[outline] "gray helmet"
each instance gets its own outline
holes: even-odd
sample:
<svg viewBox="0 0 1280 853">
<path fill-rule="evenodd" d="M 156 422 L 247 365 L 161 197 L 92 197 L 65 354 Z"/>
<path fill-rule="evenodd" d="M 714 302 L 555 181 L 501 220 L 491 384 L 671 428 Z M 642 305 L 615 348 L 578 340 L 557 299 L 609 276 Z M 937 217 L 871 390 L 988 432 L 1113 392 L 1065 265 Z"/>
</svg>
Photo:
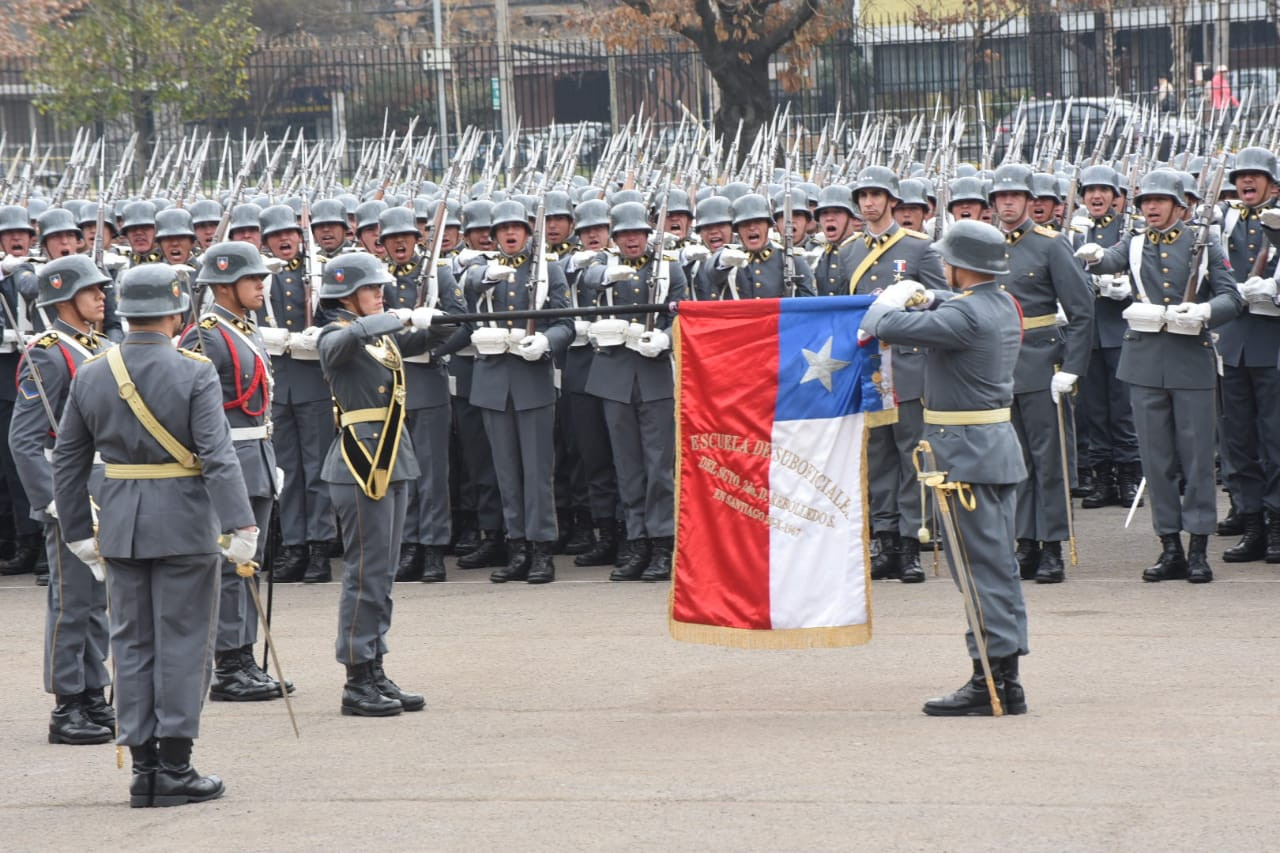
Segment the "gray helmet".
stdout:
<svg viewBox="0 0 1280 853">
<path fill-rule="evenodd" d="M 727 183 L 720 191 L 720 195 L 728 199 L 732 202 L 741 197 L 751 193 L 751 187 L 747 183 L 740 181 Z"/>
<path fill-rule="evenodd" d="M 826 210 L 842 210 L 852 216 L 857 216 L 857 212 L 853 206 L 852 193 L 846 185 L 832 185 L 822 189 L 818 197 L 818 202 L 815 214 L 820 215 Z"/>
<path fill-rule="evenodd" d="M 544 193 L 542 201 L 545 208 L 546 217 L 559 216 L 573 217 L 572 206 L 568 193 L 560 190 L 551 190 Z"/>
<path fill-rule="evenodd" d="M 49 203 L 47 199 L 37 196 L 32 196 L 27 203 L 27 212 L 30 222 L 34 224 L 37 218 L 48 209 Z"/>
<path fill-rule="evenodd" d="M 695 218 L 695 230 L 707 226 L 727 224 L 732 223 L 731 201 L 725 196 L 712 196 L 698 203 Z"/>
<path fill-rule="evenodd" d="M 78 291 L 90 286 L 108 284 L 112 280 L 99 269 L 88 255 L 74 254 L 51 261 L 43 266 L 38 275 L 38 307 L 43 307 L 73 298 Z"/>
<path fill-rule="evenodd" d="M 125 205 L 122 211 L 123 221 L 121 225 L 121 232 L 127 232 L 130 228 L 137 227 L 155 226 L 155 220 L 157 209 L 153 202 L 143 200 L 131 202 Z"/>
<path fill-rule="evenodd" d="M 603 225 L 608 226 L 610 222 L 609 208 L 606 202 L 601 199 L 592 199 L 578 204 L 575 209 L 575 222 L 574 227 L 575 233 L 584 229 Z"/>
<path fill-rule="evenodd" d="M 975 175 L 952 180 L 949 187 L 950 192 L 949 205 L 959 202 L 969 202 L 974 201 L 982 203 L 985 207 L 988 203 L 984 181 Z"/>
<path fill-rule="evenodd" d="M 1031 183 L 1033 174 L 1030 167 L 1024 164 L 1016 163 L 1008 163 L 1001 166 L 995 170 L 987 190 L 987 202 L 997 193 L 1006 192 L 1019 192 L 1034 197 L 1035 193 Z"/>
<path fill-rule="evenodd" d="M 900 199 L 900 189 L 899 180 L 892 170 L 885 167 L 872 165 L 864 168 L 858 173 L 853 190 L 855 201 L 860 191 L 876 189 L 882 190 L 895 199 Z"/>
<path fill-rule="evenodd" d="M 192 203 L 188 209 L 192 225 L 220 223 L 223 213 L 223 207 L 218 201 L 203 199 Z"/>
<path fill-rule="evenodd" d="M 793 187 L 790 194 L 793 214 L 801 214 L 811 219 L 812 215 L 805 196 L 804 190 L 797 187 Z M 773 198 L 774 219 L 785 215 L 786 191 L 779 191 Z"/>
<path fill-rule="evenodd" d="M 644 205 L 638 202 L 626 202 L 612 206 L 610 213 L 610 234 L 615 235 L 622 231 L 642 230 L 648 232 L 652 230 L 648 220 L 647 212 Z"/>
<path fill-rule="evenodd" d="M 180 208 L 171 208 L 157 212 L 156 218 L 156 238 L 181 237 L 195 238 L 191 214 L 187 210 Z"/>
<path fill-rule="evenodd" d="M 806 181 L 794 183 L 794 187 L 798 188 L 804 192 L 806 204 L 812 206 L 817 204 L 820 193 L 820 189 L 816 184 Z"/>
<path fill-rule="evenodd" d="M 433 218 L 436 207 L 436 203 L 433 199 L 422 196 L 417 196 L 412 201 L 412 209 L 415 220 L 420 221 L 429 221 Z"/>
<path fill-rule="evenodd" d="M 1273 182 L 1280 182 L 1280 171 L 1277 167 L 1277 156 L 1265 147 L 1251 146 L 1242 149 L 1236 153 L 1234 163 L 1228 175 L 1228 181 L 1234 185 L 1239 174 L 1253 172 L 1264 173 Z"/>
<path fill-rule="evenodd" d="M 666 197 L 668 214 L 681 213 L 692 216 L 693 210 L 688 193 L 682 189 L 674 188 L 668 191 Z"/>
<path fill-rule="evenodd" d="M 1077 183 L 1081 192 L 1092 186 L 1099 186 L 1109 188 L 1118 195 L 1120 191 L 1117 172 L 1111 166 L 1100 164 L 1083 168 L 1079 173 Z"/>
<path fill-rule="evenodd" d="M 446 211 L 444 219 L 444 227 L 461 227 L 460 213 L 461 207 L 457 201 L 451 200 L 443 202 L 446 206 Z"/>
<path fill-rule="evenodd" d="M 325 199 L 316 202 L 311 208 L 310 223 L 312 228 L 321 225 L 338 225 L 345 228 L 348 224 L 346 214 L 342 202 L 336 199 Z"/>
<path fill-rule="evenodd" d="M 902 179 L 899 184 L 900 190 L 899 207 L 908 206 L 917 206 L 928 209 L 930 203 L 926 194 L 927 188 L 924 180 L 917 178 Z"/>
<path fill-rule="evenodd" d="M 243 241 L 227 241 L 212 245 L 203 254 L 197 281 L 202 284 L 233 284 L 241 278 L 248 276 L 267 276 L 271 274 L 265 266 L 260 252 L 252 245 Z"/>
<path fill-rule="evenodd" d="M 190 309 L 190 296 L 177 275 L 175 268 L 166 263 L 148 263 L 127 269 L 121 273 L 117 283 L 117 314 L 128 319 L 156 318 L 184 313 Z"/>
<path fill-rule="evenodd" d="M 348 296 L 361 287 L 369 285 L 382 285 L 394 283 L 385 263 L 371 254 L 360 252 L 354 252 L 341 255 L 326 263 L 323 272 L 319 295 L 321 299 L 335 299 Z"/>
<path fill-rule="evenodd" d="M 301 215 L 303 205 L 301 196 L 296 195 L 290 195 L 284 199 L 282 203 L 292 209 L 296 218 Z"/>
<path fill-rule="evenodd" d="M 748 193 L 737 198 L 731 205 L 732 215 L 732 224 L 736 227 L 743 223 L 756 220 L 764 220 L 772 222 L 773 217 L 769 201 L 762 195 L 755 193 Z"/>
<path fill-rule="evenodd" d="M 492 213 L 493 203 L 484 199 L 478 199 L 466 203 L 462 208 L 461 214 L 462 226 L 464 232 L 477 229 L 488 231 L 492 223 Z"/>
<path fill-rule="evenodd" d="M 228 230 L 229 234 L 241 229 L 249 229 L 260 230 L 260 216 L 263 209 L 254 203 L 242 203 L 234 206 L 229 219 Z"/>
<path fill-rule="evenodd" d="M 414 212 L 408 208 L 401 206 L 396 206 L 382 211 L 378 216 L 379 232 L 379 239 L 384 240 L 389 237 L 399 235 L 412 235 L 415 239 L 419 236 L 419 232 Z"/>
<path fill-rule="evenodd" d="M 604 200 L 606 193 L 602 188 L 592 185 L 584 185 L 576 188 L 574 195 L 576 203 L 596 199 Z"/>
<path fill-rule="evenodd" d="M 1009 272 L 1006 241 L 1004 235 L 995 227 L 976 220 L 962 220 L 951 225 L 936 246 L 943 260 L 952 266 L 977 272 L 995 275 Z"/>
<path fill-rule="evenodd" d="M 1203 201 L 1196 179 L 1188 172 L 1179 171 L 1178 174 L 1181 179 L 1183 184 L 1184 194 L 1197 202 Z"/>
<path fill-rule="evenodd" d="M 356 230 L 357 235 L 367 228 L 379 225 L 379 218 L 381 214 L 388 206 L 386 202 L 380 200 L 372 199 L 358 204 L 355 212 L 356 220 Z"/>
<path fill-rule="evenodd" d="M 26 231 L 34 235 L 37 231 L 32 225 L 26 208 L 16 205 L 4 205 L 0 210 L 0 233 L 13 230 L 21 230 Z"/>
<path fill-rule="evenodd" d="M 342 193 L 337 196 L 337 200 L 341 203 L 344 213 L 348 216 L 354 216 L 359 205 L 359 199 L 353 193 Z"/>
<path fill-rule="evenodd" d="M 516 199 L 501 201 L 493 206 L 491 214 L 490 234 L 496 236 L 496 231 L 501 225 L 521 223 L 531 234 L 532 230 L 528 220 L 528 214 L 524 204 Z"/>
<path fill-rule="evenodd" d="M 630 189 L 621 189 L 615 191 L 607 196 L 607 199 L 611 205 L 616 205 L 629 202 L 638 202 L 642 203 L 646 200 L 644 194 L 638 190 Z"/>
<path fill-rule="evenodd" d="M 955 168 L 954 173 L 956 178 L 974 177 L 978 176 L 978 170 L 972 163 L 958 163 Z"/>
<path fill-rule="evenodd" d="M 81 208 L 85 205 L 89 203 L 87 199 L 67 199 L 62 202 L 60 206 L 71 212 L 74 217 L 78 218 Z"/>
<path fill-rule="evenodd" d="M 293 231 L 302 232 L 293 208 L 286 204 L 276 204 L 267 207 L 260 212 L 259 219 L 259 226 L 263 237 L 286 231 Z"/>
<path fill-rule="evenodd" d="M 82 239 L 82 233 L 70 211 L 62 208 L 50 208 L 41 214 L 37 222 L 41 243 L 50 236 L 57 233 L 72 232 Z"/>
<path fill-rule="evenodd" d="M 1172 198 L 1179 207 L 1186 207 L 1185 190 L 1178 172 L 1168 169 L 1155 169 L 1144 176 L 1139 183 L 1138 190 L 1134 198 L 1134 203 L 1140 205 L 1145 197 L 1164 196 Z"/>
<path fill-rule="evenodd" d="M 1046 173 L 1037 173 L 1032 175 L 1030 184 L 1032 192 L 1032 197 L 1037 199 L 1050 198 L 1057 202 L 1063 202 L 1059 188 L 1057 176 Z"/>
<path fill-rule="evenodd" d="M 96 226 L 98 211 L 98 202 L 89 202 L 82 207 L 77 218 L 77 224 L 82 228 L 91 224 Z M 112 205 L 107 204 L 103 217 L 104 226 L 116 231 L 117 225 Z"/>
</svg>

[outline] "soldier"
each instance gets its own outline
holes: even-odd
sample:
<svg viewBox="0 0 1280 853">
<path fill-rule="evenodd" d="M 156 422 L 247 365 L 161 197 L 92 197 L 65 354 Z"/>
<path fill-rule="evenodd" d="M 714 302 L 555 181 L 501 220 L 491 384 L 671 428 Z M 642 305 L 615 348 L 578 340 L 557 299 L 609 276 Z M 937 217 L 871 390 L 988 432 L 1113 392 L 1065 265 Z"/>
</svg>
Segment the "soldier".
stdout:
<svg viewBox="0 0 1280 853">
<path fill-rule="evenodd" d="M 732 204 L 732 222 L 742 248 L 730 246 L 720 249 L 707 262 L 709 282 L 711 286 L 710 299 L 748 299 L 814 295 L 813 275 L 803 257 L 794 257 L 794 279 L 787 282 L 782 247 L 771 241 L 769 232 L 773 219 L 769 202 L 763 195 L 748 193 L 737 198 Z"/>
<path fill-rule="evenodd" d="M 76 222 L 82 233 L 85 245 L 84 251 L 90 251 L 94 245 L 97 226 L 98 204 L 92 202 L 82 206 L 76 218 Z M 111 205 L 108 204 L 103 216 L 104 236 L 103 242 L 104 252 L 115 255 L 111 250 L 118 238 L 115 217 Z M 107 267 L 109 273 L 116 264 L 111 264 Z M 123 265 L 123 260 L 121 256 L 119 265 Z M 112 261 L 116 260 L 113 256 Z"/>
<path fill-rule="evenodd" d="M 1058 215 L 1063 203 L 1056 176 L 1048 173 L 1033 173 L 1030 183 L 1032 194 L 1028 208 L 1028 216 L 1035 225 L 1043 226 L 1058 232 L 1062 231 L 1062 223 Z"/>
<path fill-rule="evenodd" d="M 212 244 L 216 235 L 217 227 L 220 223 L 223 215 L 223 206 L 216 201 L 205 199 L 201 199 L 191 204 L 189 210 L 191 221 L 191 226 L 196 236 L 195 240 L 196 252 L 203 252 Z M 86 234 L 86 240 L 92 240 L 91 235 Z"/>
<path fill-rule="evenodd" d="M 627 533 L 618 567 L 610 574 L 610 581 L 661 581 L 670 579 L 674 526 L 674 385 L 669 336 L 670 318 L 666 315 L 644 318 L 607 318 L 592 322 L 589 334 L 597 350 L 585 386 L 587 393 L 601 398 Z M 595 292 L 595 303 L 602 308 L 683 300 L 687 288 L 680 266 L 662 255 L 661 235 L 649 246 L 650 229 L 642 203 L 623 203 L 610 210 L 611 232 L 619 253 L 615 263 L 593 266 L 584 275 L 584 284 Z"/>
<path fill-rule="evenodd" d="M 1023 343 L 1015 375 L 1013 423 L 1023 445 L 1028 476 L 1018 489 L 1017 551 L 1022 577 L 1041 583 L 1058 583 L 1066 579 L 1060 544 L 1069 538 L 1068 502 L 1059 433 L 1059 397 L 1070 393 L 1087 368 L 1093 318 L 1092 290 L 1079 264 L 1073 263 L 1069 244 L 1054 230 L 1032 224 L 1028 216 L 1031 170 L 1022 164 L 1006 164 L 995 171 L 989 200 L 1008 244 L 1010 270 L 996 279 L 1018 302 L 1023 313 Z M 1057 310 L 1060 303 L 1068 321 L 1063 331 L 1058 329 Z"/>
<path fill-rule="evenodd" d="M 160 262 L 162 259 L 155 241 L 156 229 L 155 217 L 157 212 L 155 204 L 149 201 L 142 200 L 128 203 L 123 207 L 121 231 L 129 247 L 128 256 L 132 266 Z"/>
<path fill-rule="evenodd" d="M 901 227 L 923 233 L 925 229 L 925 223 L 928 218 L 931 207 L 930 201 L 925 194 L 928 188 L 926 183 L 923 179 L 910 178 L 899 181 L 899 200 L 893 209 L 894 219 Z"/>
<path fill-rule="evenodd" d="M 558 260 L 563 260 L 577 249 L 574 239 L 574 220 L 572 207 L 567 193 L 560 190 L 550 190 L 543 194 L 542 201 L 545 212 L 544 217 L 548 252 L 555 255 Z"/>
<path fill-rule="evenodd" d="M 319 365 L 316 344 L 320 327 L 328 320 L 323 310 L 315 310 L 313 292 L 299 252 L 303 233 L 288 205 L 273 205 L 262 211 L 260 230 L 274 257 L 285 266 L 269 279 L 269 292 L 256 321 L 279 332 L 264 331 L 264 336 L 287 334 L 288 352 L 272 353 L 271 365 L 276 379 L 271 412 L 277 461 L 284 472 L 284 483 L 278 499 L 281 547 L 274 578 L 278 581 L 319 583 L 331 580 L 330 541 L 336 537 L 333 509 L 321 473 L 324 451 L 334 435 L 330 395 Z"/>
<path fill-rule="evenodd" d="M 321 259 L 331 259 L 347 248 L 346 233 L 346 218 L 341 202 L 335 199 L 324 199 L 316 202 L 312 205 L 310 223 L 312 237 L 317 247 Z"/>
<path fill-rule="evenodd" d="M 262 240 L 261 219 L 262 209 L 259 205 L 251 203 L 242 203 L 234 206 L 228 222 L 227 236 L 229 240 L 246 242 L 258 249 L 262 249 Z"/>
<path fill-rule="evenodd" d="M 714 288 L 712 277 L 713 265 L 709 260 L 710 254 L 731 245 L 733 237 L 731 203 L 726 197 L 712 196 L 698 202 L 696 210 L 695 229 L 702 251 L 685 267 L 686 279 L 690 284 L 690 298 L 704 299 L 713 298 Z"/>
<path fill-rule="evenodd" d="M 149 264 L 126 271 L 121 277 L 119 311 L 131 324 L 123 344 L 85 362 L 73 380 L 53 453 L 56 512 L 68 549 L 97 573 L 106 562 L 119 744 L 130 747 L 133 763 L 129 805 L 137 807 L 178 805 L 221 797 L 225 786 L 217 776 L 201 777 L 189 762 L 194 738 L 198 737 L 201 707 L 208 681 L 218 597 L 220 532 L 232 534 L 224 554 L 238 564 L 253 559 L 259 534 L 224 414 L 217 373 L 206 358 L 171 346 L 190 308 L 190 299 L 167 264 Z M 106 462 L 95 541 L 88 483 L 96 450 Z"/>
<path fill-rule="evenodd" d="M 51 208 L 41 215 L 37 221 L 40 237 L 39 244 L 46 259 L 51 260 L 76 254 L 84 240 L 83 235 L 70 211 L 62 208 Z"/>
<path fill-rule="evenodd" d="M 321 285 L 322 306 L 336 318 L 319 333 L 320 363 L 329 386 L 341 429 L 325 457 L 324 472 L 343 529 L 345 569 L 340 599 L 336 651 L 337 660 L 347 668 L 340 713 L 347 716 L 388 716 L 425 708 L 425 697 L 401 690 L 385 673 L 383 659 L 388 650 L 386 636 L 391 624 L 393 586 L 408 497 L 408 484 L 419 475 L 412 438 L 405 429 L 403 356 L 425 352 L 434 340 L 427 331 L 403 332 L 412 311 L 383 312 L 384 289 L 395 282 L 380 259 L 364 253 L 353 253 L 326 264 Z M 432 312 L 424 308 L 422 314 L 428 326 Z"/>
<path fill-rule="evenodd" d="M 156 213 L 156 238 L 164 262 L 173 265 L 195 265 L 194 251 L 197 239 L 189 211 L 179 208 L 171 208 Z"/>
<path fill-rule="evenodd" d="M 357 221 L 355 232 L 357 243 L 367 252 L 380 259 L 385 259 L 385 250 L 379 240 L 379 216 L 388 206 L 386 202 L 374 199 L 361 203 L 356 211 Z"/>
<path fill-rule="evenodd" d="M 989 215 L 988 198 L 983 180 L 975 176 L 955 178 L 951 181 L 947 207 L 947 213 L 956 221 L 968 219 L 982 220 Z"/>
<path fill-rule="evenodd" d="M 48 331 L 29 347 L 18 376 L 18 392 L 8 439 L 25 492 L 33 505 L 32 517 L 42 524 L 50 575 L 44 647 L 44 687 L 57 698 L 49 727 L 49 743 L 99 744 L 111 741 L 116 718 L 103 693 L 111 678 L 105 664 L 109 640 L 105 586 L 95 580 L 88 567 L 67 549 L 56 519 L 51 461 L 57 419 L 65 406 L 69 386 L 82 362 L 111 343 L 95 332 L 94 325 L 102 320 L 105 307 L 104 285 L 111 281 L 87 257 L 75 255 L 45 264 L 39 276 L 40 306 L 55 317 Z M 95 467 L 93 492 L 99 491 L 101 471 Z"/>
<path fill-rule="evenodd" d="M 896 423 L 878 424 L 870 430 L 867 447 L 869 496 L 873 540 L 871 548 L 871 575 L 873 579 L 899 578 L 904 583 L 920 583 L 926 579 L 919 560 L 920 543 L 917 535 L 923 521 L 919 484 L 915 476 L 913 453 L 925 429 L 922 420 L 925 359 L 921 346 L 905 345 L 892 347 L 894 387 L 898 402 Z M 892 215 L 901 191 L 896 175 L 886 167 L 868 166 L 859 173 L 853 196 L 865 225 L 861 238 L 855 238 L 842 253 L 842 263 L 852 270 L 844 292 L 858 294 L 875 293 L 892 284 L 904 280 L 920 282 L 927 290 L 947 290 L 941 262 L 927 235 L 900 227 Z"/>
<path fill-rule="evenodd" d="M 181 346 L 204 355 L 212 362 L 219 376 L 224 409 L 258 529 L 268 530 L 275 495 L 276 461 L 271 439 L 270 409 L 272 385 L 271 361 L 252 314 L 261 308 L 265 298 L 264 281 L 269 274 L 258 251 L 242 241 L 231 241 L 212 245 L 197 281 L 212 291 L 212 305 L 182 337 Z M 258 617 L 247 584 L 257 580 L 239 577 L 234 564 L 222 561 L 217 628 L 214 647 L 215 669 L 209 695 L 211 701 L 261 701 L 281 696 L 281 685 L 257 665 L 252 651 L 257 639 Z M 262 566 L 266 536 L 259 538 L 253 560 Z"/>
<path fill-rule="evenodd" d="M 817 292 L 819 296 L 842 295 L 847 294 L 853 268 L 848 262 L 849 248 L 859 235 L 861 222 L 856 215 L 852 194 L 848 187 L 840 185 L 823 188 L 820 195 L 816 215 L 821 227 L 824 244 L 814 266 L 814 275 Z"/>
<path fill-rule="evenodd" d="M 551 349 L 565 349 L 574 336 L 572 320 L 538 321 L 531 332 L 527 323 L 496 319 L 472 331 L 472 342 L 479 352 L 469 401 L 481 410 L 495 465 L 508 539 L 508 563 L 489 576 L 495 584 L 520 579 L 535 584 L 554 581 L 552 545 L 557 536 L 553 489 L 555 385 Z M 539 259 L 530 256 L 532 230 L 521 202 L 504 200 L 493 207 L 491 231 L 501 253 L 494 262 L 468 270 L 463 284 L 469 312 L 502 313 L 513 310 L 568 307 L 567 286 L 560 265 L 549 264 L 545 304 L 535 305 L 533 270 Z"/>
<path fill-rule="evenodd" d="M 926 383 L 930 391 L 930 409 L 923 413 L 937 469 L 947 472 L 947 480 L 965 484 L 973 505 L 953 513 L 960 542 L 945 541 L 953 571 L 968 571 L 998 696 L 1007 714 L 1027 713 L 1025 694 L 1020 682 L 1018 659 L 1029 651 L 1026 610 L 1013 553 L 1016 487 L 1026 476 L 1022 449 L 1010 422 L 1016 360 L 1020 358 L 1021 323 L 1018 305 L 992 279 L 1010 271 L 1003 235 L 994 228 L 978 222 L 958 222 L 948 229 L 938 248 L 946 265 L 947 282 L 961 294 L 939 303 L 934 311 L 908 312 L 901 310 L 913 293 L 927 293 L 923 287 L 910 281 L 889 285 L 865 315 L 862 327 L 886 342 L 927 349 Z M 924 713 L 937 716 L 991 715 L 993 711 L 975 635 L 971 629 L 965 636 L 973 666 L 973 677 L 955 693 L 925 702 Z"/>
<path fill-rule="evenodd" d="M 1219 245 L 1207 244 L 1207 265 L 1193 271 L 1196 237 L 1182 221 L 1180 209 L 1185 202 L 1181 182 L 1174 171 L 1158 169 L 1144 176 L 1135 199 L 1146 221 L 1147 230 L 1106 249 L 1096 243 L 1087 243 L 1075 252 L 1096 273 L 1129 273 L 1136 301 L 1123 312 L 1129 327 L 1124 336 L 1117 377 L 1129 385 L 1139 447 L 1151 499 L 1153 527 L 1163 546 L 1159 560 L 1142 574 L 1145 582 L 1184 578 L 1194 583 L 1207 583 L 1214 577 L 1207 559 L 1207 542 L 1216 522 L 1212 441 L 1217 359 L 1208 330 L 1232 320 L 1243 307 Z M 1190 532 L 1189 550 L 1184 553 L 1180 531 Z M 1185 494 L 1180 497 L 1179 478 L 1185 480 Z"/>
</svg>

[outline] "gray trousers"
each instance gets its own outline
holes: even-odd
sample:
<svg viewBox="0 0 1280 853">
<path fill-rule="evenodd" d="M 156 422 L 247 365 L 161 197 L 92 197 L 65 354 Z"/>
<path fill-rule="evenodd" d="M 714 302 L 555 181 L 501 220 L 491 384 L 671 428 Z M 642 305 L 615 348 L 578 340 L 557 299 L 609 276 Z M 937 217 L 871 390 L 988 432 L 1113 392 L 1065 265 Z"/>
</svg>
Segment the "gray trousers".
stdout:
<svg viewBox="0 0 1280 853">
<path fill-rule="evenodd" d="M 220 596 L 215 651 L 223 652 L 254 644 L 258 636 L 259 619 L 247 583 L 257 583 L 257 578 L 247 580 L 236 573 L 236 567 L 228 560 L 220 559 Z M 251 497 L 250 501 L 259 535 L 254 561 L 262 565 L 267 541 L 272 510 L 272 499 L 268 497 Z"/>
<path fill-rule="evenodd" d="M 540 542 L 553 542 L 557 537 L 557 521 L 554 502 L 554 403 L 520 412 L 510 408 L 501 411 L 486 409 L 481 410 L 491 449 L 500 492 L 507 535 L 511 538 Z"/>
<path fill-rule="evenodd" d="M 1077 409 L 1085 451 L 1082 463 L 1089 468 L 1111 462 L 1128 463 L 1138 461 L 1139 456 L 1128 385 L 1116 377 L 1121 348 L 1093 349 L 1087 373 L 1080 383 L 1079 405 Z"/>
<path fill-rule="evenodd" d="M 1129 385 L 1142 462 L 1152 509 L 1153 528 L 1158 535 L 1175 534 L 1184 530 L 1192 534 L 1207 535 L 1214 533 L 1216 525 L 1216 500 L 1213 464 L 1214 456 L 1215 397 L 1213 389 L 1167 389 Z M 1179 496 L 1179 473 L 1185 480 L 1185 495 Z"/>
<path fill-rule="evenodd" d="M 332 405 L 328 400 L 296 404 L 272 404 L 272 418 L 274 427 L 273 444 L 278 466 L 284 471 L 284 483 L 279 499 L 279 512 L 282 546 L 294 546 L 334 539 L 336 532 L 328 488 L 321 477 L 324 456 L 332 443 L 334 431 Z"/>
<path fill-rule="evenodd" d="M 451 512 L 449 498 L 449 440 L 451 425 L 450 404 L 408 411 L 405 426 L 412 441 L 421 472 L 420 478 L 408 483 L 408 505 L 404 526 L 404 543 L 427 545 L 448 545 L 451 539 Z"/>
<path fill-rule="evenodd" d="M 109 635 L 106 585 L 95 580 L 87 567 L 63 543 L 57 523 L 44 523 L 44 533 L 49 572 L 44 652 L 44 685 L 47 693 L 69 695 L 107 686 L 112 682 L 105 662 L 108 652 Z"/>
<path fill-rule="evenodd" d="M 376 501 L 369 498 L 354 484 L 329 484 L 332 500 L 342 527 L 344 543 L 344 570 L 339 603 L 336 658 L 341 665 L 353 665 L 366 663 L 387 652 L 386 635 L 391 625 L 394 578 L 397 568 L 408 499 L 408 480 L 391 482 L 384 497 Z"/>
<path fill-rule="evenodd" d="M 1050 542 L 1067 541 L 1069 533 L 1063 465 L 1058 434 L 1058 410 L 1048 390 L 1015 394 L 1012 409 L 1012 421 L 1023 449 L 1023 455 L 1028 475 L 1017 487 L 1016 538 Z"/>
<path fill-rule="evenodd" d="M 866 455 L 868 474 L 868 493 L 871 512 L 871 529 L 873 533 L 897 532 L 900 536 L 916 538 L 922 521 L 919 483 L 912 459 L 912 453 L 923 436 L 923 406 L 918 399 L 898 403 L 898 423 L 874 427 L 869 431 Z"/>
<path fill-rule="evenodd" d="M 475 511 L 480 529 L 495 531 L 502 529 L 502 506 L 492 454 L 481 409 L 473 405 L 461 395 L 452 399 L 452 415 L 462 463 L 462 476 L 459 488 L 459 509 Z"/>
<path fill-rule="evenodd" d="M 640 402 L 638 388 L 633 388 L 633 401 L 628 404 L 602 400 L 617 481 L 618 492 L 629 539 L 674 536 L 674 398 Z"/>
<path fill-rule="evenodd" d="M 201 707 L 209 684 L 218 606 L 220 553 L 148 559 L 106 559 L 111 631 L 111 646 L 116 677 L 115 688 L 119 745 L 140 746 L 157 737 L 198 738 Z"/>
<path fill-rule="evenodd" d="M 972 490 L 976 505 L 973 512 L 961 507 L 953 497 L 949 500 L 962 548 L 958 551 L 968 561 L 976 609 L 985 628 L 988 655 L 999 658 L 1029 652 L 1027 617 L 1015 554 L 1015 523 L 1016 485 L 972 484 Z M 944 544 L 954 580 L 957 552 L 954 543 L 944 536 Z M 979 659 L 979 652 L 971 629 L 965 632 L 970 658 Z"/>
<path fill-rule="evenodd" d="M 1273 367 L 1250 368 L 1225 366 L 1220 382 L 1221 406 L 1219 418 L 1224 481 L 1239 512 L 1258 513 L 1265 509 L 1280 513 L 1280 371 Z"/>
</svg>

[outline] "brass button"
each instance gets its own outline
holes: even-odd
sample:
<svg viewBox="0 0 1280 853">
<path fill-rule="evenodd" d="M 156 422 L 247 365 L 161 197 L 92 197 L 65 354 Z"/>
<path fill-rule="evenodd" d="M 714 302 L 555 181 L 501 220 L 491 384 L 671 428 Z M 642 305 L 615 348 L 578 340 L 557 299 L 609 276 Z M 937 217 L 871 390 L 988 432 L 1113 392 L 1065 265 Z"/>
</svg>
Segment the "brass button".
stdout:
<svg viewBox="0 0 1280 853">
<path fill-rule="evenodd" d="M 1168 274 L 1169 272 L 1169 268 L 1163 266 L 1162 271 L 1163 273 Z"/>
<path fill-rule="evenodd" d="M 1161 252 L 1160 255 L 1161 258 L 1166 258 L 1168 257 L 1168 253 L 1166 252 Z"/>
<path fill-rule="evenodd" d="M 874 281 L 878 280 L 878 276 L 876 275 L 870 275 L 870 280 Z"/>
<path fill-rule="evenodd" d="M 378 389 L 378 393 L 383 394 L 381 393 L 386 393 L 386 387 L 382 385 L 379 385 L 377 391 Z"/>
<path fill-rule="evenodd" d="M 1168 282 L 1163 282 L 1163 287 L 1168 288 L 1172 285 Z"/>
<path fill-rule="evenodd" d="M 1163 299 L 1164 303 L 1168 304 L 1172 301 L 1170 297 L 1166 297 Z"/>
<path fill-rule="evenodd" d="M 754 270 L 754 275 L 758 276 L 762 274 L 762 270 L 758 268 Z"/>
<path fill-rule="evenodd" d="M 756 288 L 761 288 L 762 286 L 762 284 L 758 282 L 755 285 Z"/>
</svg>

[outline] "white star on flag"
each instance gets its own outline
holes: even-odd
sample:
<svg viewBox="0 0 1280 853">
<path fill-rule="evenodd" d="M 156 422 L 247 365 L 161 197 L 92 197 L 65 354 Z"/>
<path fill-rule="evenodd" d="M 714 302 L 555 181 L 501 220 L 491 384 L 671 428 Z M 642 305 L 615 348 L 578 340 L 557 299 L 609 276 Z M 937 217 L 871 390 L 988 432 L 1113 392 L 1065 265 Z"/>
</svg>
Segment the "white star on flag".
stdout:
<svg viewBox="0 0 1280 853">
<path fill-rule="evenodd" d="M 813 380 L 819 381 L 828 393 L 832 391 L 832 374 L 849 366 L 851 362 L 834 359 L 831 354 L 833 343 L 833 337 L 829 336 L 819 351 L 814 352 L 806 348 L 802 348 L 802 354 L 809 364 L 799 384 L 804 384 Z"/>
</svg>

